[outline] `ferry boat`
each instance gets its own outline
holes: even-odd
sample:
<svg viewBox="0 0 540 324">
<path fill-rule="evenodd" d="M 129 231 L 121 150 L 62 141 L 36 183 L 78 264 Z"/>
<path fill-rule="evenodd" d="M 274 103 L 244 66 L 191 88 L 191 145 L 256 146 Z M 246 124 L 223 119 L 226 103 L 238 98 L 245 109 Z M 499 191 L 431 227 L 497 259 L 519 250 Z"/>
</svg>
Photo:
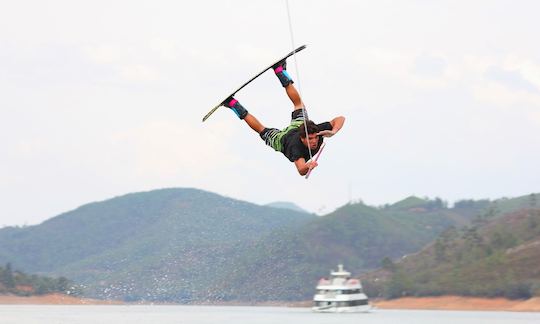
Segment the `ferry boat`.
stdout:
<svg viewBox="0 0 540 324">
<path fill-rule="evenodd" d="M 337 271 L 331 271 L 330 278 L 322 278 L 316 287 L 317 291 L 314 297 L 314 303 L 312 309 L 315 312 L 327 312 L 331 313 L 346 312 L 368 312 L 371 308 L 367 297 L 363 291 L 361 283 L 359 279 L 350 278 L 351 273 L 343 269 L 343 265 L 340 264 Z"/>
</svg>

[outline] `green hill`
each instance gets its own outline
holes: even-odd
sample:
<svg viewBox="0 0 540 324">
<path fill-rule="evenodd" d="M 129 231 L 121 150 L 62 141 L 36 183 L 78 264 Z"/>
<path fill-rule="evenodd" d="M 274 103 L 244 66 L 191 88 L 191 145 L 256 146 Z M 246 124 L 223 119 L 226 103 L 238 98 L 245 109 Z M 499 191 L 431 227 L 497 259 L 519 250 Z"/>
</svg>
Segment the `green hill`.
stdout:
<svg viewBox="0 0 540 324">
<path fill-rule="evenodd" d="M 470 200 L 458 202 L 453 208 L 447 208 L 446 203 L 439 199 L 432 200 L 410 197 L 401 202 L 381 208 L 375 208 L 361 204 L 348 204 L 328 215 L 313 219 L 299 230 L 272 233 L 241 253 L 238 260 L 234 262 L 234 268 L 228 270 L 225 280 L 216 280 L 210 289 L 215 295 L 227 300 L 302 300 L 309 299 L 313 293 L 313 287 L 319 278 L 338 263 L 344 263 L 355 273 L 361 273 L 379 267 L 383 259 L 387 257 L 395 259 L 417 251 L 430 242 L 446 229 L 470 224 L 478 219 L 501 216 L 492 212 L 493 206 L 498 204 L 509 210 L 523 208 L 523 204 L 517 203 L 512 199 L 505 199 L 492 202 L 485 200 L 476 201 Z M 244 286 L 246 276 L 250 277 L 250 286 Z M 522 196 L 515 201 L 523 202 Z"/>
<path fill-rule="evenodd" d="M 459 229 L 451 228 L 442 233 L 437 239 L 418 253 L 410 256 L 396 263 L 386 260 L 383 269 L 366 275 L 363 282 L 371 295 L 392 298 L 406 296 L 433 296 L 446 294 L 489 297 L 527 298 L 540 295 L 540 209 L 521 209 L 494 218 L 477 221 L 471 226 Z M 515 200 L 510 204 L 518 206 Z"/>
<path fill-rule="evenodd" d="M 427 211 L 415 211 L 375 208 L 361 204 L 348 204 L 325 216 L 311 220 L 299 230 L 273 233 L 242 254 L 236 266 L 236 271 L 231 273 L 226 281 L 220 282 L 215 289 L 230 299 L 256 300 L 261 298 L 287 300 L 305 300 L 312 296 L 315 283 L 338 263 L 345 263 L 355 274 L 378 267 L 384 255 L 394 258 L 416 251 L 436 237 L 440 232 L 455 224 L 452 212 L 444 208 Z M 250 287 L 242 287 L 246 274 L 258 274 L 250 278 Z"/>
<path fill-rule="evenodd" d="M 21 228 L 5 228 L 0 230 L 0 260 L 12 263 L 15 267 L 33 272 L 64 275 L 86 286 L 85 292 L 93 296 L 117 298 L 142 298 L 147 295 L 147 299 L 190 299 L 193 291 L 204 291 L 207 279 L 220 271 L 220 267 L 241 247 L 249 244 L 274 230 L 287 227 L 296 228 L 315 216 L 293 211 L 260 206 L 193 189 L 166 189 L 143 193 L 131 194 L 101 202 L 89 204 L 49 220 L 39 225 Z"/>
<path fill-rule="evenodd" d="M 419 250 L 447 229 L 484 221 L 501 216 L 500 210 L 519 208 L 524 204 L 530 204 L 531 198 L 506 199 L 499 201 L 463 201 L 450 208 L 440 199 L 433 200 L 410 197 L 404 201 L 378 208 L 357 204 L 348 204 L 330 214 L 320 217 L 287 209 L 261 206 L 194 189 L 165 189 L 136 193 L 86 205 L 53 218 L 39 225 L 19 228 L 11 227 L 0 229 L 0 264 L 9 262 L 19 269 L 34 273 L 67 277 L 82 285 L 86 296 L 104 298 L 185 302 L 228 300 L 302 300 L 311 297 L 316 281 L 338 263 L 343 263 L 356 274 L 377 268 L 385 257 L 395 259 Z"/>
</svg>

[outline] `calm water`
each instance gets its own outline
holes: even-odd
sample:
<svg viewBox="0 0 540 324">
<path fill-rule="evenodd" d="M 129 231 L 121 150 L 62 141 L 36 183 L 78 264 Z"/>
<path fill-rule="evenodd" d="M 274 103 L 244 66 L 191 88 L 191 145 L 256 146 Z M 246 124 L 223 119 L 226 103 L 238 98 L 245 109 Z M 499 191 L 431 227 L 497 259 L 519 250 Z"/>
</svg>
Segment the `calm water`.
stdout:
<svg viewBox="0 0 540 324">
<path fill-rule="evenodd" d="M 487 323 L 491 324 L 506 323 L 540 323 L 540 313 L 486 312 L 432 311 L 375 310 L 366 314 L 317 314 L 301 308 L 257 307 L 176 306 L 50 306 L 0 305 L 0 324 L 68 324 L 72 323 L 83 324 L 167 324 L 171 323 L 215 324 L 221 323 L 230 324 L 347 324 L 386 324 L 390 323 L 409 324 L 470 324 Z"/>
</svg>

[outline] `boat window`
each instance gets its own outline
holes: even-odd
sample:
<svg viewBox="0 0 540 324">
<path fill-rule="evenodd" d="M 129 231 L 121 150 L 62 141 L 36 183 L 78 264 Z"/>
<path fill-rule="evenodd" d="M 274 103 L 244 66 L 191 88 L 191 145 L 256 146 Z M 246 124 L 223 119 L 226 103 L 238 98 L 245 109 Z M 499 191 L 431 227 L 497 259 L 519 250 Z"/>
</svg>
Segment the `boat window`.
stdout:
<svg viewBox="0 0 540 324">
<path fill-rule="evenodd" d="M 325 301 L 316 301 L 314 302 L 314 306 L 319 307 L 331 306 L 340 307 L 346 307 L 359 306 L 368 305 L 368 300 L 366 299 L 362 299 L 364 300 L 344 301 L 335 302 Z"/>
<path fill-rule="evenodd" d="M 352 301 L 351 306 L 355 306 L 368 305 L 368 300 L 366 299 L 361 299 L 363 300 L 358 300 Z"/>
</svg>

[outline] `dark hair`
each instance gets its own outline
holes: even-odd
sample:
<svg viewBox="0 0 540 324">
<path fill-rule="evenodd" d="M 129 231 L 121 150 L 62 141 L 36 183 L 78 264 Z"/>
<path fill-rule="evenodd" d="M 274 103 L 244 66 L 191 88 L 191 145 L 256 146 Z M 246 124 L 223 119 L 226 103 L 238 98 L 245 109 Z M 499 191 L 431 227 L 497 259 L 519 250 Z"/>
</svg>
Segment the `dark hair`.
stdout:
<svg viewBox="0 0 540 324">
<path fill-rule="evenodd" d="M 311 134 L 318 133 L 319 129 L 317 125 L 312 121 L 310 120 L 306 120 L 299 128 L 299 133 L 301 138 L 305 138 L 307 137 L 306 132 L 306 127 L 307 129 L 307 134 Z"/>
</svg>

